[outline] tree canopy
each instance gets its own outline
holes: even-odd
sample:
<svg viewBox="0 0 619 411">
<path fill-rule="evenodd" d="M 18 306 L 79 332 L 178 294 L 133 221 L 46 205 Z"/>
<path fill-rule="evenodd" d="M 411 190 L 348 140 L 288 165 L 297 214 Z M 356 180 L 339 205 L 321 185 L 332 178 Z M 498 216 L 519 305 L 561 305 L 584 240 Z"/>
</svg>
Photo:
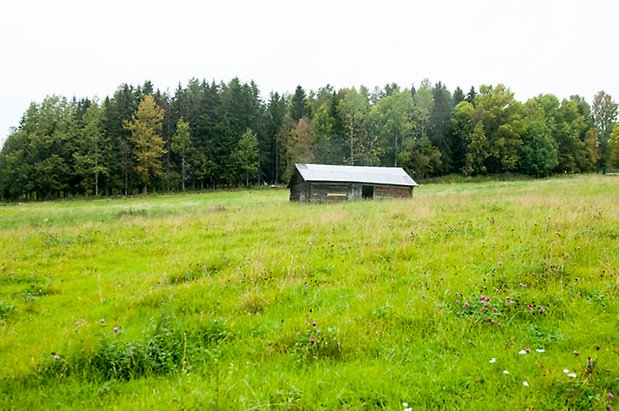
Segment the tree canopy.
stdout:
<svg viewBox="0 0 619 411">
<path fill-rule="evenodd" d="M 367 87 L 336 89 L 329 85 L 314 91 L 298 86 L 292 94 L 270 93 L 264 101 L 255 82 L 245 83 L 235 78 L 227 83 L 194 79 L 170 92 L 162 93 L 150 81 L 138 86 L 123 84 L 111 95 L 103 99 L 51 96 L 29 106 L 0 151 L 0 197 L 5 200 L 54 198 L 66 196 L 134 194 L 148 190 L 169 191 L 286 182 L 296 162 L 315 162 L 330 164 L 401 166 L 418 179 L 453 173 L 468 175 L 514 173 L 544 176 L 556 173 L 574 173 L 605 170 L 619 167 L 619 144 L 616 102 L 602 90 L 594 96 L 590 105 L 582 95 L 561 100 L 552 95 L 540 95 L 525 102 L 517 101 L 509 88 L 502 84 L 473 87 L 466 94 L 459 86 L 452 92 L 441 82 L 422 81 L 417 87 L 403 88 L 393 82 L 370 92 Z"/>
</svg>

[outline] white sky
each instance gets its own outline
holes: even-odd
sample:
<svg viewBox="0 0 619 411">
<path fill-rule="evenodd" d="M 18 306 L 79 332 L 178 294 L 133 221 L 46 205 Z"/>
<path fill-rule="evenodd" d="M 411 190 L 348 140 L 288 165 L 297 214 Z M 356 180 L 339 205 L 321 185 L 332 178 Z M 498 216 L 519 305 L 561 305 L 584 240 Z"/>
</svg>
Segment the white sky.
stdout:
<svg viewBox="0 0 619 411">
<path fill-rule="evenodd" d="M 458 85 L 466 92 L 473 85 L 504 83 L 523 101 L 540 93 L 552 93 L 561 98 L 578 93 L 590 102 L 596 92 L 603 89 L 619 102 L 619 52 L 617 27 L 619 4 L 616 0 L 470 0 L 380 1 L 318 0 L 300 2 L 292 0 L 161 1 L 157 0 L 7 0 L 0 4 L 0 142 L 5 138 L 32 101 L 40 102 L 46 95 L 58 94 L 71 98 L 111 96 L 121 83 L 139 84 L 149 79 L 161 90 L 173 90 L 180 81 L 184 86 L 191 77 L 228 81 L 237 75 L 242 81 L 255 80 L 265 98 L 270 91 L 292 92 L 298 83 L 306 89 L 316 89 L 329 83 L 337 88 L 364 84 L 370 88 L 392 82 L 408 87 L 426 78 L 432 82 L 443 81 L 452 92 Z"/>
</svg>

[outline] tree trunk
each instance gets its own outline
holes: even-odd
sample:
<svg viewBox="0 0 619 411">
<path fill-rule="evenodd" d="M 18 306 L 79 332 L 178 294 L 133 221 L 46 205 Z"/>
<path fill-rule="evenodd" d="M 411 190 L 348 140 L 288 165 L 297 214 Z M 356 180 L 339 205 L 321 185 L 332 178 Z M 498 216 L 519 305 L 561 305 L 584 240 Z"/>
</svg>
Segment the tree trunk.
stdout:
<svg viewBox="0 0 619 411">
<path fill-rule="evenodd" d="M 182 160 L 182 164 L 181 162 L 182 168 L 182 190 L 184 193 L 185 189 L 185 173 L 186 175 L 185 166 L 185 160 L 183 156 Z"/>
</svg>

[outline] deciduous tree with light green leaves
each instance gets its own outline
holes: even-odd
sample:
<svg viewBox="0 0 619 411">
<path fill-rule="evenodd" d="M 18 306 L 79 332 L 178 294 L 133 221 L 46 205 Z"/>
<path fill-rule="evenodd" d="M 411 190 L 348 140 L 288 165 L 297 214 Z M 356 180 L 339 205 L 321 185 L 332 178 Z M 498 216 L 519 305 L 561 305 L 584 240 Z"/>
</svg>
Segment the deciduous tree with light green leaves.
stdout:
<svg viewBox="0 0 619 411">
<path fill-rule="evenodd" d="M 527 115 L 527 126 L 525 131 L 522 136 L 523 143 L 521 147 L 519 162 L 519 169 L 525 173 L 534 176 L 547 176 L 558 164 L 558 157 L 556 143 L 552 136 L 551 130 L 547 123 L 544 111 L 540 106 L 535 104 L 533 99 L 526 105 Z"/>
<path fill-rule="evenodd" d="M 364 120 L 369 110 L 369 94 L 366 88 L 362 87 L 358 92 L 355 88 L 342 90 L 342 97 L 339 101 L 339 105 L 338 110 L 343 121 L 346 138 L 347 149 L 348 153 L 347 158 L 348 165 L 360 165 L 360 158 L 364 155 L 363 150 L 368 147 L 364 140 L 368 137 L 364 125 Z"/>
<path fill-rule="evenodd" d="M 368 116 L 372 134 L 379 136 L 382 151 L 385 155 L 384 164 L 390 166 L 398 166 L 398 159 L 404 148 L 406 140 L 411 139 L 414 125 L 411 119 L 413 114 L 414 106 L 413 98 L 409 90 L 392 90 L 390 94 L 380 99 L 372 107 Z"/>
<path fill-rule="evenodd" d="M 522 145 L 522 136 L 526 125 L 522 118 L 522 105 L 514 99 L 513 93 L 503 85 L 493 86 L 481 86 L 479 93 L 474 99 L 472 104 L 468 101 L 458 104 L 455 114 L 457 131 L 466 143 L 466 163 L 463 170 L 465 174 L 496 173 L 516 171 L 519 161 L 520 149 Z"/>
<path fill-rule="evenodd" d="M 187 163 L 191 163 L 191 155 L 193 151 L 193 147 L 190 135 L 190 128 L 188 123 L 181 116 L 178 121 L 176 127 L 176 131 L 171 140 L 171 146 L 172 152 L 178 155 L 181 160 L 181 181 L 182 191 L 186 191 L 186 182 L 187 178 L 186 173 Z"/>
<path fill-rule="evenodd" d="M 619 169 L 619 124 L 616 124 L 611 135 L 610 150 L 610 158 L 609 163 L 611 167 L 615 169 Z"/>
<path fill-rule="evenodd" d="M 164 110 L 158 107 L 155 103 L 153 96 L 149 94 L 144 97 L 133 116 L 131 121 L 126 121 L 124 125 L 126 129 L 130 130 L 133 153 L 135 160 L 135 171 L 138 174 L 143 185 L 143 192 L 146 194 L 148 190 L 148 186 L 154 178 L 161 176 L 163 171 L 163 165 L 162 160 L 163 156 L 166 152 L 162 135 L 162 127 L 164 114 Z"/>
<path fill-rule="evenodd" d="M 234 167 L 236 167 L 240 175 L 244 177 L 246 186 L 248 186 L 250 181 L 251 180 L 255 179 L 259 170 L 259 156 L 258 139 L 256 134 L 252 129 L 247 129 L 242 135 L 238 143 L 238 146 L 232 154 L 232 162 Z"/>
<path fill-rule="evenodd" d="M 76 150 L 73 154 L 74 160 L 75 173 L 82 178 L 81 186 L 84 188 L 86 194 L 90 194 L 99 195 L 99 186 L 100 176 L 108 174 L 108 167 L 106 166 L 104 153 L 106 148 L 103 133 L 103 113 L 100 107 L 96 102 L 92 102 L 82 117 L 83 125 L 80 134 L 77 138 Z"/>
<path fill-rule="evenodd" d="M 431 117 L 434 106 L 434 96 L 432 90 L 432 86 L 429 80 L 425 79 L 421 83 L 420 87 L 417 89 L 413 97 L 414 105 L 414 109 L 412 114 L 415 124 L 415 133 L 416 137 L 423 139 L 427 137 L 430 126 Z"/>
<path fill-rule="evenodd" d="M 599 91 L 594 97 L 592 106 L 593 122 L 598 134 L 598 142 L 600 150 L 600 157 L 599 164 L 603 172 L 605 172 L 609 162 L 610 156 L 610 136 L 614 126 L 617 121 L 618 111 L 618 105 L 612 100 L 611 96 L 607 94 L 603 91 Z"/>
</svg>

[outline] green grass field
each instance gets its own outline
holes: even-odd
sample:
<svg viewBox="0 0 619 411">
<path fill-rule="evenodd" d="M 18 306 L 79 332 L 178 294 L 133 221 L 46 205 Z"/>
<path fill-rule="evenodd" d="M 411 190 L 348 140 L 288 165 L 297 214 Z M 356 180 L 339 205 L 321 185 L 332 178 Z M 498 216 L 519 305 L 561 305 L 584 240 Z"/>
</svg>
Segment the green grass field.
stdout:
<svg viewBox="0 0 619 411">
<path fill-rule="evenodd" d="M 306 205 L 289 203 L 286 190 L 237 191 L 105 200 L 0 205 L 0 409 L 145 409 L 266 409 L 435 409 L 595 409 L 618 408 L 619 371 L 619 177 L 591 175 L 527 181 L 434 184 L 418 187 L 412 200 Z"/>
</svg>

